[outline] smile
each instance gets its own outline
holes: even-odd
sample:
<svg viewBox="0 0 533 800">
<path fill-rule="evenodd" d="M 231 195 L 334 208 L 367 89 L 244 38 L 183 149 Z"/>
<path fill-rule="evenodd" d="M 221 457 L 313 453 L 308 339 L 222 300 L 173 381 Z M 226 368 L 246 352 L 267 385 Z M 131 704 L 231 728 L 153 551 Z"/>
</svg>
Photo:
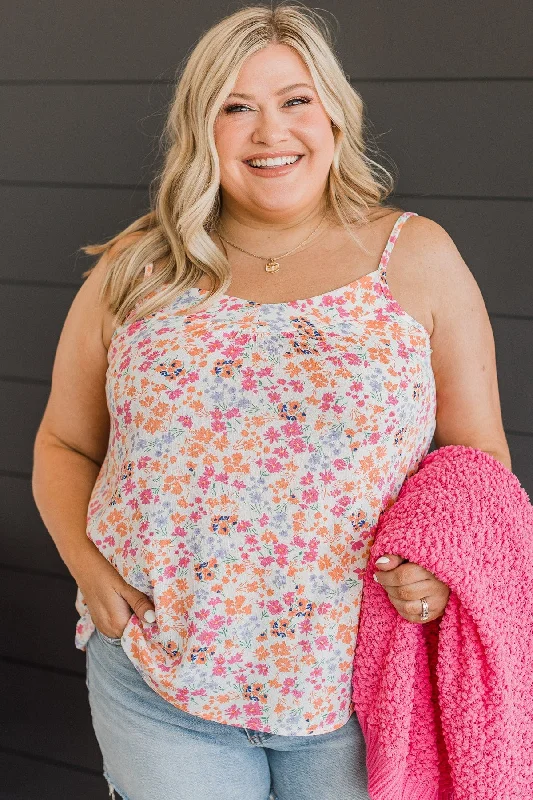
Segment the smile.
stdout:
<svg viewBox="0 0 533 800">
<path fill-rule="evenodd" d="M 259 166 L 255 167 L 246 161 L 243 162 L 246 168 L 251 171 L 257 176 L 268 177 L 282 176 L 294 170 L 302 160 L 304 156 L 298 156 L 297 160 L 292 163 L 272 166 Z"/>
</svg>

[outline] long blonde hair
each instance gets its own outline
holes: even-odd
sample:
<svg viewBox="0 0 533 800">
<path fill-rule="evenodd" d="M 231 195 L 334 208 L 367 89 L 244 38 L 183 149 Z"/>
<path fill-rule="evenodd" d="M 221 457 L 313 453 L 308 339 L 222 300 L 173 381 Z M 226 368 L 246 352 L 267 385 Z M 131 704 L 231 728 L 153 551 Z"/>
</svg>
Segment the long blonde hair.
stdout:
<svg viewBox="0 0 533 800">
<path fill-rule="evenodd" d="M 230 264 L 208 234 L 216 225 L 221 211 L 219 162 L 213 131 L 215 119 L 236 81 L 243 62 L 252 54 L 272 43 L 288 45 L 299 53 L 311 73 L 318 95 L 333 124 L 335 147 L 326 190 L 326 209 L 342 226 L 364 223 L 369 210 L 382 205 L 394 188 L 394 177 L 371 157 L 363 117 L 364 104 L 360 95 L 350 84 L 334 52 L 331 34 L 324 20 L 312 8 L 283 2 L 275 7 L 259 5 L 247 6 L 219 21 L 201 37 L 188 58 L 178 81 L 161 138 L 164 153 L 163 166 L 150 185 L 150 210 L 108 241 L 79 248 L 89 255 L 101 255 L 127 236 L 129 242 L 115 248 L 100 290 L 100 301 L 105 298 L 119 326 L 138 304 L 132 319 L 137 320 L 171 302 L 206 274 L 211 278 L 212 289 L 193 308 L 202 309 L 226 290 L 230 282 Z M 142 281 L 145 264 L 159 260 L 162 266 Z M 89 276 L 94 266 L 82 275 Z"/>
</svg>

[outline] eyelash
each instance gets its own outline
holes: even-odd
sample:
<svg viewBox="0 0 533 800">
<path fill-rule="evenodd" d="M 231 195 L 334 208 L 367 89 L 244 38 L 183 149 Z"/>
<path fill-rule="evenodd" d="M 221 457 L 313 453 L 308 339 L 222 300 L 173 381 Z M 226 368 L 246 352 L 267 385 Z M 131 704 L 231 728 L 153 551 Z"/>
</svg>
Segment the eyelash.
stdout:
<svg viewBox="0 0 533 800">
<path fill-rule="evenodd" d="M 225 113 L 230 113 L 228 114 L 234 113 L 234 109 L 239 108 L 247 108 L 247 106 L 243 104 L 233 104 L 224 108 Z M 301 100 L 305 104 L 312 103 L 311 98 L 305 97 L 295 97 L 297 98 L 292 98 L 286 102 L 288 103 L 297 100 Z"/>
</svg>

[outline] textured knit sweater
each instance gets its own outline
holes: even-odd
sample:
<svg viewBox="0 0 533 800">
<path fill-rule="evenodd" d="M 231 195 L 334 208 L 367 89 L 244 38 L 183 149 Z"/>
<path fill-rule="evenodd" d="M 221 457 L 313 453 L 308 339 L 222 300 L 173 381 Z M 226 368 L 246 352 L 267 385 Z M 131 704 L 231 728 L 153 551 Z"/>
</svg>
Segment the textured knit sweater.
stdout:
<svg viewBox="0 0 533 800">
<path fill-rule="evenodd" d="M 418 471 L 406 479 L 395 502 L 379 516 L 365 578 L 353 677 L 353 701 L 366 741 L 370 800 L 530 800 L 533 796 L 533 506 L 516 476 L 490 454 L 472 447 L 452 444 L 430 452 L 421 462 Z M 428 570 L 451 588 L 443 616 L 427 623 L 410 623 L 395 610 L 384 587 L 372 580 L 377 558 L 386 553 L 395 554 Z"/>
</svg>

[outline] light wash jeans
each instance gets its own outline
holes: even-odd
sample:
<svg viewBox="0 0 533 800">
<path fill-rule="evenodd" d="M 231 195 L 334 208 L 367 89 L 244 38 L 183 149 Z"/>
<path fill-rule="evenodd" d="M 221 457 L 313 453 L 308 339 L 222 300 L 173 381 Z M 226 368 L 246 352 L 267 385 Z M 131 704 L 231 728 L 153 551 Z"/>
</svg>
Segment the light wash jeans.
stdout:
<svg viewBox="0 0 533 800">
<path fill-rule="evenodd" d="M 365 743 L 355 712 L 344 726 L 330 733 L 304 736 L 283 736 L 215 722 L 181 711 L 158 695 L 140 676 L 122 648 L 120 639 L 111 639 L 97 630 L 91 636 L 87 645 L 87 684 L 94 731 L 103 756 L 104 776 L 108 783 L 110 797 L 116 798 L 115 791 L 125 800 L 270 800 L 344 800 L 368 800 Z"/>
</svg>

